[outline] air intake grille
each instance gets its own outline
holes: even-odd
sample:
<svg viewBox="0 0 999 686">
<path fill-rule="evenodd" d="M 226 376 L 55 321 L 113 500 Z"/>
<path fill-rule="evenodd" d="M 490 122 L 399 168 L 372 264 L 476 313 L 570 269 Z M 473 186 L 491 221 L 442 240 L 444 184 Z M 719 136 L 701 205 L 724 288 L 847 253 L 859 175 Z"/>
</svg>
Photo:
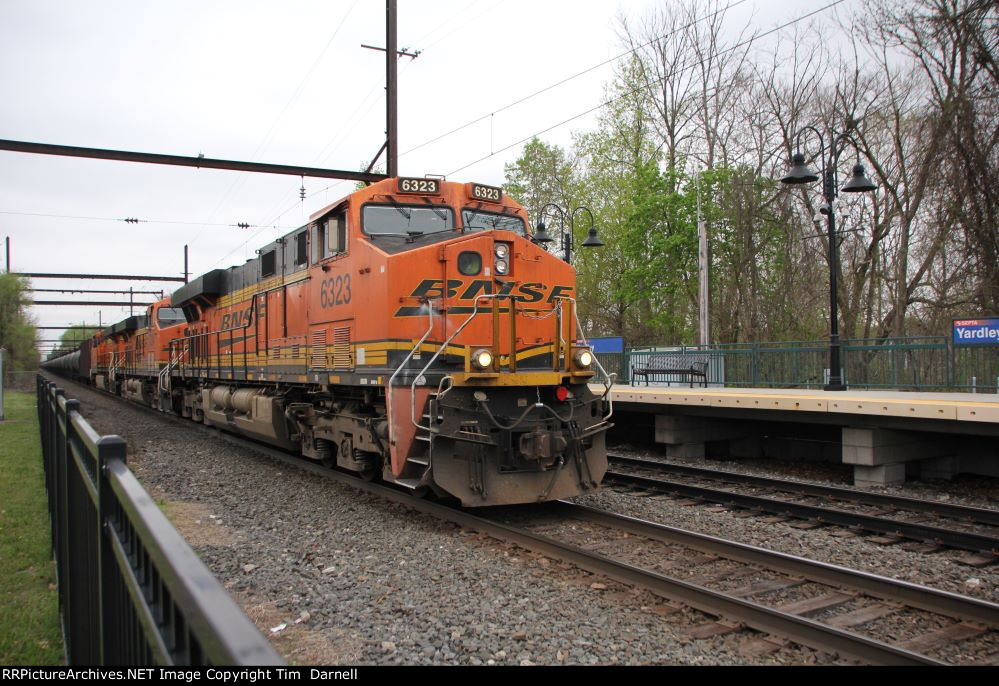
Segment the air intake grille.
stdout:
<svg viewBox="0 0 999 686">
<path fill-rule="evenodd" d="M 353 368 L 350 345 L 350 327 L 334 328 L 333 353 L 333 368 L 339 370 L 348 370 Z"/>
<path fill-rule="evenodd" d="M 310 368 L 323 370 L 327 369 L 326 348 L 326 330 L 314 330 L 311 335 L 311 351 Z"/>
</svg>

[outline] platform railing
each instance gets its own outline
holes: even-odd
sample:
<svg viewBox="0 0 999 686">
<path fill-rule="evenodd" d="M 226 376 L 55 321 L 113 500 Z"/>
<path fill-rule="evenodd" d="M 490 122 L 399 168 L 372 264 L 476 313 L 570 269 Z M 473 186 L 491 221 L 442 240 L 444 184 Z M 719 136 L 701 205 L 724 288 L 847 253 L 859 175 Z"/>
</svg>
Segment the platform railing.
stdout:
<svg viewBox="0 0 999 686">
<path fill-rule="evenodd" d="M 39 374 L 37 381 L 38 411 L 61 616 L 68 665 L 281 665 L 283 661 L 166 518 L 126 466 L 126 443 L 119 435 L 100 436 L 81 415 L 79 401 L 66 398 L 63 390 Z"/>
<path fill-rule="evenodd" d="M 999 347 L 955 347 L 945 335 L 885 339 L 848 339 L 841 341 L 842 376 L 848 387 L 891 390 L 957 391 L 987 393 L 999 393 Z M 707 379 L 709 385 L 737 387 L 773 387 L 820 388 L 827 383 L 829 350 L 827 340 L 711 344 L 707 345 L 660 345 L 634 346 L 622 353 L 602 353 L 598 356 L 607 369 L 617 371 L 619 382 L 629 383 L 631 368 L 642 366 L 651 355 L 664 352 L 707 356 L 709 360 Z"/>
</svg>

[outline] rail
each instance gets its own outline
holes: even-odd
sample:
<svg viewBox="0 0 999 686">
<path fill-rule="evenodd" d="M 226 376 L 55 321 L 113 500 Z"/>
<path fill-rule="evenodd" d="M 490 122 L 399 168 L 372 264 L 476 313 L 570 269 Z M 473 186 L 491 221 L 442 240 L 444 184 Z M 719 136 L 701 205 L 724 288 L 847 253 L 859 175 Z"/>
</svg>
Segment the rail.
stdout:
<svg viewBox="0 0 999 686">
<path fill-rule="evenodd" d="M 120 436 L 99 436 L 82 416 L 79 401 L 66 398 L 63 390 L 39 374 L 36 385 L 43 458 L 66 656 L 68 665 L 282 665 L 283 661 L 164 516 L 126 465 L 126 443 Z"/>
</svg>

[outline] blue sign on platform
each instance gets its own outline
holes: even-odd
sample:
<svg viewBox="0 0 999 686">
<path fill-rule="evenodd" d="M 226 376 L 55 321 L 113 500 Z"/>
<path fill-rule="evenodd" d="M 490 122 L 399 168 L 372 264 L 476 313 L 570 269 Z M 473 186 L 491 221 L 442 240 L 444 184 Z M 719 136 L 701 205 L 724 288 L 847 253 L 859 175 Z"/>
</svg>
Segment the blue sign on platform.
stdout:
<svg viewBox="0 0 999 686">
<path fill-rule="evenodd" d="M 999 318 L 985 318 L 979 319 L 953 320 L 953 344 L 958 346 L 989 345 L 999 345 Z"/>
<path fill-rule="evenodd" d="M 588 340 L 592 347 L 594 353 L 624 353 L 624 341 L 623 337 L 602 337 L 600 338 L 592 338 Z"/>
</svg>

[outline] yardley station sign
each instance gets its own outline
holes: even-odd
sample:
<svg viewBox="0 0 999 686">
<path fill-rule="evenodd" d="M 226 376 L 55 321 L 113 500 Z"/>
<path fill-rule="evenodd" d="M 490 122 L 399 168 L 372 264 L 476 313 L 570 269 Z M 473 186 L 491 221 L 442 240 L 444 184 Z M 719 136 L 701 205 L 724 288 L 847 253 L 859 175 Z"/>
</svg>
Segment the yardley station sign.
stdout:
<svg viewBox="0 0 999 686">
<path fill-rule="evenodd" d="M 999 318 L 953 320 L 953 344 L 961 346 L 980 345 L 999 345 Z"/>
</svg>

